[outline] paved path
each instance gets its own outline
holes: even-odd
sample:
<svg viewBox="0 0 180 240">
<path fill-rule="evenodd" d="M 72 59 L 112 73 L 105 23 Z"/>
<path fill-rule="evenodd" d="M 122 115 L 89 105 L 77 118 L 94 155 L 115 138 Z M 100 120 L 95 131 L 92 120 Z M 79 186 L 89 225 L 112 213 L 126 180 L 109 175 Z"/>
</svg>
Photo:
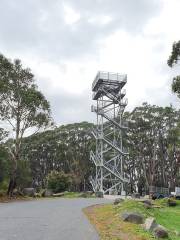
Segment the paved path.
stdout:
<svg viewBox="0 0 180 240">
<path fill-rule="evenodd" d="M 46 200 L 42 200 L 22 202 L 16 202 L 10 203 L 0 204 L 0 240 L 99 240 L 98 235 L 94 228 L 90 224 L 86 217 L 82 212 L 82 208 L 95 204 L 109 202 L 109 200 L 101 199 L 50 199 Z"/>
</svg>

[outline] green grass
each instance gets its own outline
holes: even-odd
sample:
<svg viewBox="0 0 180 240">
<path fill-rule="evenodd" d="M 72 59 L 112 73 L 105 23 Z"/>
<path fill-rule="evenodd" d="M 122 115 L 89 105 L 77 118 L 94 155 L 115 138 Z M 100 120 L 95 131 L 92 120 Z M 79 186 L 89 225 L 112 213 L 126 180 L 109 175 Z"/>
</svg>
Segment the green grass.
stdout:
<svg viewBox="0 0 180 240">
<path fill-rule="evenodd" d="M 177 206 L 175 207 L 168 207 L 167 204 L 167 200 L 163 199 L 165 200 L 158 200 L 154 201 L 154 205 L 156 205 L 160 208 L 145 209 L 143 203 L 135 201 L 129 200 L 130 201 L 126 201 L 121 205 L 120 205 L 116 207 L 115 206 L 116 212 L 130 211 L 134 211 L 142 214 L 145 218 L 150 217 L 155 217 L 156 220 L 158 224 L 160 224 L 165 227 L 169 230 L 170 239 L 177 240 L 180 238 L 175 235 L 175 231 L 180 231 L 180 201 L 177 201 Z"/>
<path fill-rule="evenodd" d="M 61 197 L 70 198 L 78 198 L 80 194 L 81 193 L 75 192 L 65 192 L 63 196 Z"/>
<path fill-rule="evenodd" d="M 85 210 L 85 211 L 89 218 L 91 222 L 95 225 L 97 229 L 100 234 L 102 240 L 107 240 L 105 239 L 112 240 L 120 239 L 137 240 L 148 240 L 155 239 L 151 233 L 143 229 L 140 225 L 128 223 L 129 222 L 123 222 L 120 216 L 123 212 L 127 211 L 131 211 L 135 212 L 140 213 L 145 217 L 143 218 L 151 217 L 155 217 L 157 223 L 162 225 L 168 229 L 169 236 L 168 240 L 180 240 L 179 236 L 176 236 L 175 231 L 180 231 L 180 201 L 177 201 L 178 205 L 175 207 L 167 207 L 167 200 L 158 200 L 153 202 L 155 206 L 160 207 L 158 208 L 155 207 L 151 209 L 144 208 L 144 204 L 142 202 L 131 200 L 127 200 L 120 204 L 116 205 L 108 204 L 92 208 L 89 210 Z"/>
<path fill-rule="evenodd" d="M 61 197 L 70 198 L 82 198 L 80 197 L 85 198 L 94 198 L 95 196 L 89 193 L 83 192 L 85 193 L 81 192 L 65 192 L 63 196 Z"/>
</svg>

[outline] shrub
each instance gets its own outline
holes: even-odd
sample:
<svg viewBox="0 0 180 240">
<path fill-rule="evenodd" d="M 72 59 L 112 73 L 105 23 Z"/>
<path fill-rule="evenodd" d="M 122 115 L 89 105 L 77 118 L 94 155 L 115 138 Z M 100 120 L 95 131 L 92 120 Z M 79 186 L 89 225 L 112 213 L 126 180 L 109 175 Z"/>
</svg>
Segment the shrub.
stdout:
<svg viewBox="0 0 180 240">
<path fill-rule="evenodd" d="M 27 187 L 31 187 L 32 183 L 32 178 L 31 174 L 30 163 L 28 161 L 24 160 L 19 160 L 18 164 L 17 175 L 17 187 L 20 189 L 22 189 Z"/>
<path fill-rule="evenodd" d="M 68 190 L 69 185 L 70 187 L 71 181 L 71 175 L 69 174 L 65 174 L 65 173 L 61 171 L 61 172 L 56 171 L 52 171 L 48 174 L 47 179 L 47 186 L 48 188 L 53 190 L 54 193 L 62 192 L 63 191 Z"/>
<path fill-rule="evenodd" d="M 5 196 L 7 194 L 2 190 L 0 190 L 0 198 Z"/>
<path fill-rule="evenodd" d="M 8 179 L 4 179 L 1 183 L 0 181 L 0 190 L 1 190 L 5 192 L 7 192 L 8 186 L 9 184 L 9 180 Z"/>
</svg>

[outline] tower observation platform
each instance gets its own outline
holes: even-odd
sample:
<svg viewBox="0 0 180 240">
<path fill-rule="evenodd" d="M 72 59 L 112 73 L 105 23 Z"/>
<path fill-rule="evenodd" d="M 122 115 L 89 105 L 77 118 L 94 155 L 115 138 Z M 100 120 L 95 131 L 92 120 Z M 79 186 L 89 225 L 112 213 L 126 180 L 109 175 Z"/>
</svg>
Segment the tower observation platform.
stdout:
<svg viewBox="0 0 180 240">
<path fill-rule="evenodd" d="M 93 92 L 92 99 L 96 101 L 96 105 L 91 106 L 91 111 L 95 113 L 97 117 L 96 127 L 92 129 L 92 133 L 95 139 L 96 143 L 96 147 L 95 151 L 90 151 L 90 160 L 94 163 L 95 167 L 95 177 L 91 178 L 91 182 L 94 192 L 101 192 L 104 194 L 124 194 L 124 188 L 127 183 L 129 183 L 129 176 L 126 172 L 127 166 L 128 151 L 123 147 L 123 132 L 128 129 L 127 124 L 123 122 L 122 118 L 125 108 L 127 104 L 127 99 L 125 98 L 126 92 L 124 88 L 127 81 L 127 75 L 122 75 L 118 73 L 102 72 L 98 72 L 92 84 L 92 90 Z"/>
</svg>

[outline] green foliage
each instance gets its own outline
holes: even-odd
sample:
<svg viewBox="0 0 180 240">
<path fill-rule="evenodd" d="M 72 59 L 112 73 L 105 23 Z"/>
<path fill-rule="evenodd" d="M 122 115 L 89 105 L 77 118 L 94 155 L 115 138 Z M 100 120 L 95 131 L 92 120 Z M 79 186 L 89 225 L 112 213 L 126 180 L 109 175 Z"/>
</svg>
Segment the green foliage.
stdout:
<svg viewBox="0 0 180 240">
<path fill-rule="evenodd" d="M 84 190 L 84 184 L 87 189 L 85 190 L 90 190 L 90 187 L 88 179 L 93 171 L 93 164 L 89 160 L 89 153 L 93 143 L 94 143 L 94 139 L 91 135 L 91 129 L 94 124 L 83 122 L 79 123 L 64 125 L 59 127 L 53 130 L 49 130 L 44 132 L 33 135 L 27 138 L 23 139 L 23 146 L 21 155 L 25 158 L 29 160 L 33 178 L 38 182 L 40 186 L 45 187 L 45 181 L 46 177 L 50 172 L 54 170 L 60 172 L 62 171 L 66 173 L 71 174 L 73 180 L 70 186 L 71 191 L 80 191 Z"/>
<path fill-rule="evenodd" d="M 4 190 L 0 189 L 0 198 L 5 196 L 5 194 L 6 194 Z"/>
<path fill-rule="evenodd" d="M 179 98 L 180 98 L 180 76 L 175 77 L 173 78 L 172 89 L 174 93 L 176 93 Z"/>
<path fill-rule="evenodd" d="M 9 161 L 9 157 L 7 151 L 7 149 L 2 145 L 0 145 L 0 188 L 2 187 L 1 183 L 8 178 L 9 174 L 10 165 Z"/>
<path fill-rule="evenodd" d="M 170 186 L 173 190 L 175 186 L 179 186 L 178 177 L 179 172 L 178 163 L 178 149 L 180 146 L 180 141 L 179 137 L 180 129 L 180 112 L 172 108 L 172 106 L 163 108 L 164 107 L 152 106 L 146 103 L 145 103 L 141 106 L 137 107 L 130 113 L 126 113 L 124 117 L 128 120 L 129 124 L 129 130 L 127 134 L 127 140 L 124 144 L 129 148 L 130 157 L 130 161 L 128 167 L 131 178 L 132 184 L 137 180 L 137 185 L 141 188 L 140 192 L 145 191 L 149 185 L 163 186 L 165 187 Z"/>
<path fill-rule="evenodd" d="M 71 180 L 71 176 L 68 174 L 66 174 L 63 172 L 52 171 L 48 174 L 47 179 L 47 184 L 48 188 L 53 190 L 54 193 L 62 192 L 66 190 L 68 190 L 69 185 L 70 187 Z"/>
<path fill-rule="evenodd" d="M 7 192 L 8 185 L 9 181 L 8 179 L 4 179 L 4 180 L 0 182 L 0 190 L 4 191 L 2 192 Z"/>
<path fill-rule="evenodd" d="M 1 54 L 0 55 L 0 116 L 0 120 L 4 121 L 8 131 L 11 127 L 11 134 L 13 133 L 14 137 L 12 145 L 9 145 L 9 151 L 11 158 L 12 165 L 11 178 L 8 193 L 10 196 L 16 183 L 18 164 L 21 158 L 20 154 L 22 145 L 22 140 L 24 133 L 28 130 L 37 131 L 41 128 L 47 127 L 51 123 L 50 112 L 50 107 L 49 103 L 41 92 L 40 92 L 35 84 L 34 77 L 30 69 L 23 67 L 19 59 L 14 60 L 14 62 L 11 61 Z"/>
<path fill-rule="evenodd" d="M 34 77 L 30 70 L 30 69 L 22 67 L 21 61 L 17 59 L 12 62 L 6 58 L 2 55 L 0 55 L 0 99 L 1 103 L 0 110 L 0 119 L 8 122 L 13 128 L 12 130 L 16 132 L 17 130 L 20 131 L 21 136 L 27 128 L 32 127 L 37 127 L 45 126 L 49 123 L 49 119 L 50 107 L 48 102 L 40 91 L 38 91 L 34 81 Z M 21 121 L 22 124 L 18 126 Z"/>
<path fill-rule="evenodd" d="M 174 42 L 173 45 L 171 54 L 167 62 L 170 67 L 174 67 L 172 66 L 177 65 L 180 59 L 180 41 L 176 42 Z M 177 94 L 177 95 L 180 99 L 180 76 L 177 76 L 173 78 L 172 87 L 172 91 Z"/>
<path fill-rule="evenodd" d="M 27 187 L 31 187 L 32 183 L 32 178 L 30 166 L 28 161 L 24 160 L 19 160 L 18 164 L 17 175 L 17 184 L 18 188 L 22 190 L 23 188 Z"/>
<path fill-rule="evenodd" d="M 84 193 L 78 192 L 68 192 L 68 191 L 64 193 L 63 198 L 95 198 L 95 195 L 88 192 L 82 192 Z"/>
<path fill-rule="evenodd" d="M 34 76 L 29 68 L 23 68 L 20 60 L 15 59 L 13 63 L 1 54 L 0 57 L 0 99 L 1 103 L 0 108 L 0 119 L 7 122 L 12 127 L 12 131 L 14 131 L 18 140 L 22 137 L 24 133 L 28 128 L 37 127 L 47 126 L 50 121 L 50 106 L 48 102 L 40 91 L 38 91 L 36 84 L 35 86 Z"/>
<path fill-rule="evenodd" d="M 135 184 L 137 184 L 140 191 L 144 191 L 149 185 L 153 184 L 163 186 L 171 185 L 172 191 L 179 181 L 178 176 L 178 171 L 177 150 L 180 146 L 180 141 L 179 137 L 180 129 L 180 112 L 172 108 L 172 106 L 163 108 L 163 107 L 154 106 L 144 103 L 143 105 L 136 108 L 131 112 L 124 115 L 124 117 L 129 123 L 129 129 L 123 145 L 129 149 L 129 162 L 127 171 L 130 173 L 131 181 L 131 187 L 129 186 L 129 192 L 135 189 Z M 89 151 L 93 148 L 95 142 L 91 132 L 93 124 L 85 122 L 80 123 L 70 124 L 61 126 L 53 130 L 46 131 L 23 139 L 23 144 L 22 155 L 29 160 L 33 179 L 37 180 L 41 187 L 45 187 L 45 180 L 47 175 L 54 170 L 60 172 L 62 171 L 71 175 L 74 178 L 69 187 L 70 191 L 78 191 L 91 190 L 91 186 L 89 182 L 89 176 L 94 174 L 93 164 L 89 161 Z"/>
<path fill-rule="evenodd" d="M 171 67 L 176 64 L 177 64 L 180 59 L 180 41 L 176 42 L 174 42 L 172 47 L 172 51 L 170 56 L 167 62 L 170 67 Z"/>
</svg>

